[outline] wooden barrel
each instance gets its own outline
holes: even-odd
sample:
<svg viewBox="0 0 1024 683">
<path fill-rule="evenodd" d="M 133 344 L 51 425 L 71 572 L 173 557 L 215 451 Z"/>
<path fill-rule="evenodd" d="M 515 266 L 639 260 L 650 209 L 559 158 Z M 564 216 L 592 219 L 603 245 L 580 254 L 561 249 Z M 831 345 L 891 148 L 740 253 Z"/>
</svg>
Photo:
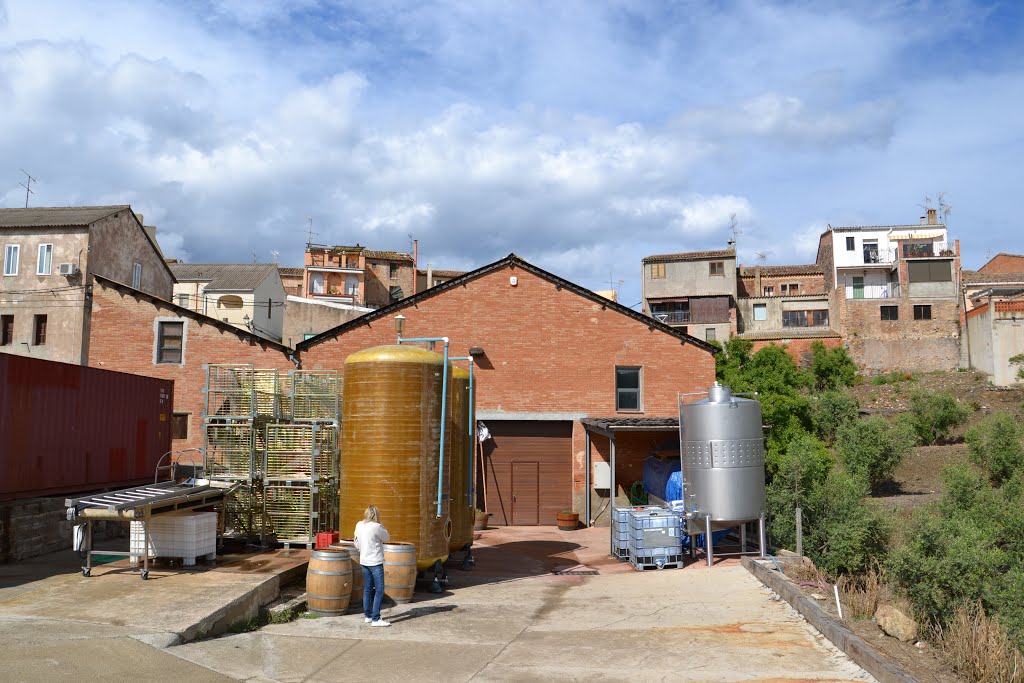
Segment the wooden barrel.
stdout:
<svg viewBox="0 0 1024 683">
<path fill-rule="evenodd" d="M 347 550 L 351 559 L 352 575 L 352 588 L 350 605 L 350 609 L 356 608 L 362 610 L 363 588 L 363 574 L 359 560 L 359 551 L 353 539 L 341 539 L 337 543 L 331 544 L 330 548 Z"/>
<path fill-rule="evenodd" d="M 414 590 L 417 571 L 416 546 L 410 543 L 387 543 L 383 545 L 384 555 L 384 572 L 385 596 L 390 598 L 396 603 L 400 604 L 411 602 Z"/>
<path fill-rule="evenodd" d="M 350 557 L 347 550 L 328 548 L 329 549 L 314 550 L 311 554 L 306 577 L 307 608 L 310 613 L 321 616 L 335 616 L 345 614 L 349 605 L 352 589 L 352 574 Z"/>
</svg>

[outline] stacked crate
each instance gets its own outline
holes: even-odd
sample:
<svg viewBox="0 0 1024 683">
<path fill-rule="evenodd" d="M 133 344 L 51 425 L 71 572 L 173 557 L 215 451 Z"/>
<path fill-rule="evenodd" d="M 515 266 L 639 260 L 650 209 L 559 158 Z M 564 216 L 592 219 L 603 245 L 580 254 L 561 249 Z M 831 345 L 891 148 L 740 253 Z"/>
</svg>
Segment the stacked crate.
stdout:
<svg viewBox="0 0 1024 683">
<path fill-rule="evenodd" d="M 250 365 L 207 365 L 206 374 L 204 425 L 205 437 L 204 456 L 208 478 L 236 483 L 239 489 L 226 501 L 224 535 L 252 542 L 275 541 L 312 546 L 317 532 L 332 529 L 337 525 L 339 401 L 337 372 L 260 370 Z"/>
<path fill-rule="evenodd" d="M 630 511 L 661 510 L 658 506 L 632 506 L 632 507 L 612 508 L 612 554 L 621 560 L 628 560 L 629 539 L 631 535 L 630 528 Z"/>
<path fill-rule="evenodd" d="M 627 541 L 627 554 L 629 560 L 637 570 L 683 566 L 682 516 L 678 513 L 658 508 L 629 509 L 629 535 Z"/>
<path fill-rule="evenodd" d="M 151 558 L 180 558 L 185 566 L 196 565 L 196 558 L 215 559 L 216 549 L 217 513 L 178 512 L 173 514 L 161 515 L 151 518 L 148 522 L 148 553 Z M 143 521 L 132 521 L 130 525 L 130 560 L 137 563 L 146 551 L 146 529 Z"/>
</svg>

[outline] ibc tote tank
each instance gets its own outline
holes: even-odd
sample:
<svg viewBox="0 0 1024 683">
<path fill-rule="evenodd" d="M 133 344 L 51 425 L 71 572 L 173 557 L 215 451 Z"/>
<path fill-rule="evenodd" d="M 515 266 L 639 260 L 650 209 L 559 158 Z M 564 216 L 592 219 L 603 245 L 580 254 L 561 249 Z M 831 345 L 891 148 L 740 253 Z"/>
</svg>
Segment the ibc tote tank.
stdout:
<svg viewBox="0 0 1024 683">
<path fill-rule="evenodd" d="M 710 515 L 712 522 L 731 521 L 739 522 L 758 519 L 765 507 L 764 445 L 760 402 L 733 396 L 730 387 L 716 384 L 709 388 L 708 399 L 680 405 L 681 454 L 686 508 L 697 511 L 701 518 Z"/>
<path fill-rule="evenodd" d="M 472 543 L 475 512 L 474 502 L 470 498 L 469 473 L 472 455 L 470 450 L 473 436 L 470 432 L 469 417 L 470 396 L 469 391 L 469 371 L 457 367 L 452 370 L 449 392 L 451 399 L 449 406 L 450 415 L 449 428 L 446 437 L 447 454 L 446 458 L 451 466 L 450 472 L 451 476 L 450 483 L 451 496 L 450 515 L 452 523 L 452 533 L 448 547 L 450 552 L 462 550 Z"/>
<path fill-rule="evenodd" d="M 448 558 L 448 539 L 451 533 L 448 500 L 443 500 L 441 517 L 437 518 L 437 501 L 443 362 L 443 356 L 418 347 L 396 345 L 370 348 L 351 355 L 345 361 L 343 403 L 343 432 L 340 471 L 340 525 L 344 534 L 350 534 L 369 504 L 380 509 L 381 522 L 389 531 L 392 541 L 416 544 L 417 569 L 424 570 Z M 447 494 L 448 482 L 443 480 L 443 491 Z"/>
</svg>

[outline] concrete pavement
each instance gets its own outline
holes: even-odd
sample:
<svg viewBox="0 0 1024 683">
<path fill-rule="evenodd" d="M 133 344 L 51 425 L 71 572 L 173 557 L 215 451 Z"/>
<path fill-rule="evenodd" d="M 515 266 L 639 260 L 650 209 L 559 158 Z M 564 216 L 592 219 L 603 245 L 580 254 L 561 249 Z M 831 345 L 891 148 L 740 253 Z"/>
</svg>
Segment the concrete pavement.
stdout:
<svg viewBox="0 0 1024 683">
<path fill-rule="evenodd" d="M 138 641 L 158 642 L 170 617 L 156 614 L 147 622 L 137 609 L 129 620 L 118 616 L 116 602 L 103 607 L 111 613 L 100 627 L 74 618 L 44 618 L 21 603 L 35 594 L 44 602 L 74 604 L 52 592 L 19 591 L 15 612 L 0 594 L 0 647 L 13 680 L 116 680 L 375 681 L 610 680 L 614 679 L 740 681 L 862 681 L 871 679 L 733 560 L 708 568 L 699 563 L 680 570 L 639 572 L 607 556 L 607 529 L 560 532 L 552 528 L 488 529 L 477 540 L 475 569 L 464 573 L 452 562 L 450 588 L 440 596 L 417 591 L 414 602 L 385 610 L 392 628 L 369 628 L 358 613 L 332 618 L 303 618 L 251 632 L 224 636 L 158 649 Z M 185 622 L 190 606 L 190 595 L 179 595 L 178 621 Z M 83 599 L 82 583 L 68 579 L 64 588 Z M 215 600 L 213 589 L 201 599 Z"/>
</svg>

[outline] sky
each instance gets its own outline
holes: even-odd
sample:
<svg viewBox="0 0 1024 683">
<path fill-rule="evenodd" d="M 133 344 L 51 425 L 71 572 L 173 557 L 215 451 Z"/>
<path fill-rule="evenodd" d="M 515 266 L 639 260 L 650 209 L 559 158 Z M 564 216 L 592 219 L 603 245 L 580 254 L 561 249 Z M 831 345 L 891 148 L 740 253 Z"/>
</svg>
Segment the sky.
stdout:
<svg viewBox="0 0 1024 683">
<path fill-rule="evenodd" d="M 25 206 L 24 169 L 34 177 L 30 206 L 129 204 L 155 227 L 165 255 L 193 262 L 271 262 L 300 267 L 311 225 L 313 242 L 411 252 L 411 239 L 418 239 L 421 268 L 473 269 L 514 253 L 589 289 L 618 289 L 621 304 L 638 304 L 643 256 L 726 247 L 735 223 L 740 264 L 813 263 L 819 236 L 826 226 L 912 224 L 944 193 L 950 238 L 961 240 L 964 268 L 976 268 L 996 252 L 1024 252 L 1018 200 L 1024 178 L 1024 4 L 1015 0 L 883 2 L 489 1 L 149 0 L 0 0 L 0 207 Z"/>
</svg>

